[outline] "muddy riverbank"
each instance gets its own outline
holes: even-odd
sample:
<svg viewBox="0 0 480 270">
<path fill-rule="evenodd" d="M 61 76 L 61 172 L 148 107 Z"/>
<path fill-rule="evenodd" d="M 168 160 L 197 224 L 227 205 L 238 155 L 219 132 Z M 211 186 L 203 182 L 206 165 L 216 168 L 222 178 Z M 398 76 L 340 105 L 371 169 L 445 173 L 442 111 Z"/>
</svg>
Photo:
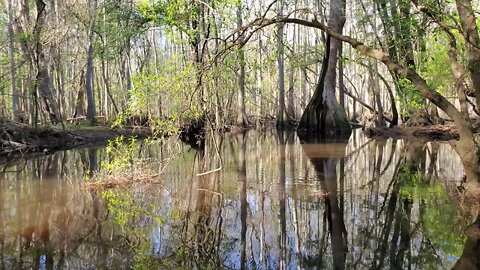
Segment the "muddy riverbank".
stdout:
<svg viewBox="0 0 480 270">
<path fill-rule="evenodd" d="M 14 122 L 2 119 L 0 122 L 0 157 L 16 155 L 22 155 L 38 153 L 51 153 L 60 150 L 66 150 L 78 147 L 104 143 L 119 136 L 129 137 L 134 136 L 138 138 L 145 138 L 152 135 L 151 129 L 145 128 L 111 128 L 104 126 L 87 127 L 79 129 L 66 129 L 47 127 L 40 127 L 35 129 L 27 125 Z"/>
</svg>

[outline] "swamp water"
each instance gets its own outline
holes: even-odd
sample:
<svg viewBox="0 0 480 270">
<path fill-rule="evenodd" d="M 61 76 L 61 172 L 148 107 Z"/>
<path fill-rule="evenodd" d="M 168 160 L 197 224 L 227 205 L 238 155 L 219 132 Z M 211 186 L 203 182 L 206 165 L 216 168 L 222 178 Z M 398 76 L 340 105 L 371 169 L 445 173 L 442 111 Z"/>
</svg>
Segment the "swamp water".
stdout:
<svg viewBox="0 0 480 270">
<path fill-rule="evenodd" d="M 449 269 L 459 261 L 469 261 L 469 254 L 478 254 L 478 240 L 467 238 L 466 229 L 475 222 L 477 213 L 453 198 L 461 189 L 463 170 L 458 156 L 448 143 L 414 143 L 395 140 L 373 141 L 355 132 L 348 142 L 303 142 L 294 134 L 256 133 L 207 138 L 203 152 L 174 140 L 139 144 L 128 155 L 126 162 L 133 162 L 131 155 L 141 157 L 145 164 L 154 164 L 161 175 L 158 183 L 132 186 L 128 192 L 111 190 L 91 191 L 83 185 L 95 171 L 105 172 L 117 160 L 105 148 L 79 149 L 33 158 L 2 169 L 0 184 L 0 268 L 7 269 L 323 269 Z"/>
</svg>

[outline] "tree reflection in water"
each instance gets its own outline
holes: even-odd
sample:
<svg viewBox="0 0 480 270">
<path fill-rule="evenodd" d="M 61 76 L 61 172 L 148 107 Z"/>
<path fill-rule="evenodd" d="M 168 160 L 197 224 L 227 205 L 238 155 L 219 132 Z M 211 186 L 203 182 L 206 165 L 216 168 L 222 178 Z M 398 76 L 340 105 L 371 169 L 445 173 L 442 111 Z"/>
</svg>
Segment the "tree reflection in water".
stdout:
<svg viewBox="0 0 480 270">
<path fill-rule="evenodd" d="M 333 269 L 345 269 L 345 265 L 346 255 L 348 251 L 347 242 L 347 233 L 344 221 L 343 210 L 343 188 L 338 188 L 337 170 L 340 160 L 344 160 L 345 154 L 345 150 L 348 140 L 325 140 L 315 137 L 301 137 L 302 147 L 306 155 L 312 164 L 317 174 L 318 180 L 324 193 L 325 209 L 325 215 L 327 219 L 333 258 Z M 321 257 L 316 259 L 320 263 L 325 259 Z M 343 177 L 343 172 L 340 173 Z"/>
<path fill-rule="evenodd" d="M 294 133 L 254 133 L 250 132 L 207 138 L 202 149 L 191 149 L 183 144 L 181 154 L 173 158 L 162 177 L 162 186 L 139 186 L 127 192 L 115 191 L 98 192 L 85 190 L 82 186 L 101 166 L 106 157 L 104 149 L 83 149 L 58 153 L 29 160 L 24 167 L 22 163 L 6 166 L 0 182 L 0 268 L 84 269 L 97 268 L 128 269 L 132 267 L 155 269 L 175 268 L 190 269 L 303 269 L 432 269 L 442 268 L 473 269 L 479 267 L 479 212 L 469 204 L 460 205 L 458 198 L 463 173 L 460 160 L 449 144 L 396 141 L 372 141 L 356 133 L 347 141 L 325 141 L 315 138 L 298 138 Z M 141 147 L 138 155 L 163 160 L 179 143 L 169 139 L 156 145 Z"/>
</svg>

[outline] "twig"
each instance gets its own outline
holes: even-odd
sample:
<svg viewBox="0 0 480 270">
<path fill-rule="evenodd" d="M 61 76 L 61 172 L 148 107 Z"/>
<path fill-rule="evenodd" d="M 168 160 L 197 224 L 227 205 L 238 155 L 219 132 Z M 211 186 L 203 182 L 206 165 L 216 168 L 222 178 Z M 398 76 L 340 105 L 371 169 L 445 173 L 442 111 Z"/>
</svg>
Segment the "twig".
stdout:
<svg viewBox="0 0 480 270">
<path fill-rule="evenodd" d="M 221 171 L 223 169 L 221 165 L 220 167 L 219 167 L 216 169 L 202 173 L 197 174 L 198 177 L 210 174 L 216 172 Z"/>
<path fill-rule="evenodd" d="M 223 197 L 223 193 L 222 195 L 221 193 L 206 189 L 200 188 L 196 189 L 199 191 L 204 191 L 212 193 L 217 195 L 221 197 Z"/>
</svg>

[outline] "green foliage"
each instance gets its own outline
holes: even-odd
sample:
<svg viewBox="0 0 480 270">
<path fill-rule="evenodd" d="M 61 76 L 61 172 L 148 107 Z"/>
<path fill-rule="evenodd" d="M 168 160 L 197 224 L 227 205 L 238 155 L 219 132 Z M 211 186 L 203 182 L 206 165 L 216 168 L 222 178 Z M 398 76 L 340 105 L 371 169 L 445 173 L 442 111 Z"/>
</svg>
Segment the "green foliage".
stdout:
<svg viewBox="0 0 480 270">
<path fill-rule="evenodd" d="M 69 128 L 78 129 L 85 129 L 92 126 L 92 125 L 89 121 L 85 119 L 80 119 L 82 120 L 75 121 L 71 123 L 67 123 L 67 127 Z"/>
<path fill-rule="evenodd" d="M 135 241 L 129 241 L 130 247 L 134 252 L 134 256 L 135 264 L 134 269 L 150 269 L 154 266 L 160 266 L 160 261 L 150 255 L 151 252 L 152 242 L 149 238 L 148 233 L 156 227 L 162 227 L 164 222 L 156 213 L 157 206 L 150 204 L 145 205 L 145 204 L 138 200 L 129 193 L 119 193 L 110 190 L 102 192 L 102 197 L 106 200 L 108 209 L 115 221 L 129 237 L 135 239 Z M 148 227 L 138 226 L 138 222 L 145 219 L 150 220 Z"/>
<path fill-rule="evenodd" d="M 28 40 L 32 39 L 32 35 L 29 33 L 21 32 L 23 33 L 20 33 L 14 34 L 14 38 L 16 42 L 20 43 L 30 41 Z"/>
<path fill-rule="evenodd" d="M 178 0 L 160 1 L 144 0 L 136 4 L 135 8 L 144 22 L 152 22 L 158 25 L 166 26 L 168 30 L 177 30 L 186 34 L 190 40 L 196 40 L 201 33 L 199 31 L 199 17 L 201 12 L 200 8 L 215 8 L 215 13 L 222 17 L 222 23 L 228 26 L 234 23 L 234 19 L 231 15 L 236 7 L 239 3 L 239 0 L 219 0 L 209 1 L 208 7 L 201 7 L 202 2 L 192 1 Z M 213 23 L 213 18 L 205 18 L 209 24 Z"/>
<path fill-rule="evenodd" d="M 464 232 L 465 228 L 463 224 L 457 221 L 461 219 L 455 205 L 451 202 L 446 193 L 444 188 L 441 184 L 437 183 L 435 188 L 437 193 L 432 194 L 425 202 L 425 213 L 421 216 L 426 235 L 437 249 L 454 256 L 461 256 L 465 240 Z"/>
<path fill-rule="evenodd" d="M 193 99 L 196 90 L 196 79 L 197 71 L 194 65 L 187 65 L 179 66 L 175 57 L 169 60 L 155 73 L 151 73 L 147 72 L 139 73 L 132 77 L 132 81 L 134 86 L 130 94 L 130 101 L 125 112 L 119 116 L 115 122 L 115 125 L 122 124 L 132 115 L 144 115 L 149 116 L 150 124 L 156 128 L 163 130 L 169 133 L 174 133 L 176 129 L 175 123 L 182 119 L 189 118 L 197 118 L 201 115 L 198 100 Z M 154 113 L 151 108 L 166 107 L 159 117 L 153 117 Z M 162 116 L 168 114 L 168 118 Z M 169 106 L 162 106 L 167 103 Z"/>
<path fill-rule="evenodd" d="M 465 238 L 463 233 L 464 227 L 458 220 L 463 220 L 459 217 L 459 213 L 454 203 L 452 203 L 442 183 L 436 182 L 429 184 L 423 173 L 416 170 L 412 171 L 406 166 L 400 169 L 397 180 L 400 187 L 399 194 L 401 198 L 420 202 L 421 219 L 426 237 L 430 240 L 437 250 L 441 250 L 442 252 L 456 256 L 460 256 L 462 251 Z"/>
<path fill-rule="evenodd" d="M 156 206 L 152 204 L 147 205 L 143 205 L 136 200 L 130 193 L 119 193 L 109 190 L 102 192 L 102 197 L 106 200 L 108 204 L 108 208 L 114 219 L 118 224 L 122 226 L 126 226 L 129 221 L 134 221 L 140 218 L 145 217 L 155 221 L 154 226 L 163 226 L 164 222 L 161 218 L 153 214 L 156 210 Z"/>
<path fill-rule="evenodd" d="M 162 88 L 162 83 L 164 83 L 165 78 L 159 74 L 139 73 L 132 77 L 132 82 L 134 86 L 132 90 L 130 91 L 129 108 L 128 108 L 132 114 L 143 114 L 150 115 L 150 107 L 158 104 L 158 98 L 162 97 L 165 92 Z"/>
<path fill-rule="evenodd" d="M 427 182 L 423 173 L 417 170 L 411 171 L 406 165 L 400 169 L 397 180 L 400 187 L 399 193 L 400 197 L 407 199 L 424 199 L 429 197 L 432 193 L 436 194 L 443 191 L 440 186 L 430 186 Z"/>
<path fill-rule="evenodd" d="M 117 126 L 121 126 L 129 122 L 132 117 L 138 116 L 145 117 L 148 121 L 148 125 L 160 134 L 174 134 L 178 132 L 179 124 L 185 119 L 197 119 L 202 115 L 199 100 L 195 95 L 198 91 L 196 88 L 196 82 L 197 70 L 193 64 L 178 65 L 178 59 L 173 57 L 158 67 L 155 73 L 146 70 L 131 77 L 133 87 L 129 94 L 129 102 L 126 109 L 118 115 L 112 124 L 113 127 Z"/>
<path fill-rule="evenodd" d="M 139 150 L 139 145 L 135 137 L 130 137 L 127 141 L 123 136 L 119 136 L 114 140 L 109 142 L 106 148 L 107 157 L 102 163 L 102 167 L 104 167 L 110 172 L 123 172 L 141 165 L 142 160 L 136 157 Z"/>
<path fill-rule="evenodd" d="M 419 69 L 422 75 L 430 86 L 442 94 L 445 94 L 452 84 L 452 77 L 448 55 L 449 46 L 445 36 L 439 33 L 434 34 L 434 35 L 427 37 L 425 41 L 428 45 L 425 52 L 422 53 L 421 58 L 423 61 L 419 63 Z"/>
<path fill-rule="evenodd" d="M 109 211 L 112 215 L 117 223 L 122 226 L 122 227 L 126 225 L 128 221 L 131 216 L 136 216 L 144 210 L 136 206 L 133 202 L 133 200 L 130 195 L 126 194 L 120 195 L 111 191 L 102 192 L 102 196 L 107 202 Z"/>
<path fill-rule="evenodd" d="M 155 82 L 151 80 L 152 78 L 147 77 L 142 73 L 140 73 L 131 78 L 134 87 L 130 90 L 129 95 L 128 112 L 132 115 L 150 115 L 150 106 L 154 106 L 157 104 L 151 104 L 150 100 L 151 101 L 155 101 L 155 94 L 160 94 L 155 92 Z M 147 75 L 153 77 L 155 75 Z M 157 78 L 153 78 L 154 81 Z"/>
<path fill-rule="evenodd" d="M 127 122 L 131 115 L 128 108 L 124 111 L 119 113 L 116 117 L 115 119 L 112 123 L 112 128 L 119 127 L 127 123 Z"/>
<path fill-rule="evenodd" d="M 402 78 L 397 81 L 398 87 L 400 90 L 400 104 L 401 108 L 403 108 L 402 112 L 403 116 L 407 117 L 411 117 L 418 113 L 425 108 L 425 98 L 417 91 L 412 83 L 408 79 Z"/>
<path fill-rule="evenodd" d="M 99 38 L 96 43 L 94 51 L 104 59 L 111 60 L 115 59 L 129 49 L 131 41 L 146 30 L 144 21 L 139 17 L 132 5 L 127 2 L 112 0 L 106 0 L 103 4 L 103 8 L 98 8 L 97 16 L 103 18 L 102 23 L 96 23 L 94 30 Z"/>
</svg>

